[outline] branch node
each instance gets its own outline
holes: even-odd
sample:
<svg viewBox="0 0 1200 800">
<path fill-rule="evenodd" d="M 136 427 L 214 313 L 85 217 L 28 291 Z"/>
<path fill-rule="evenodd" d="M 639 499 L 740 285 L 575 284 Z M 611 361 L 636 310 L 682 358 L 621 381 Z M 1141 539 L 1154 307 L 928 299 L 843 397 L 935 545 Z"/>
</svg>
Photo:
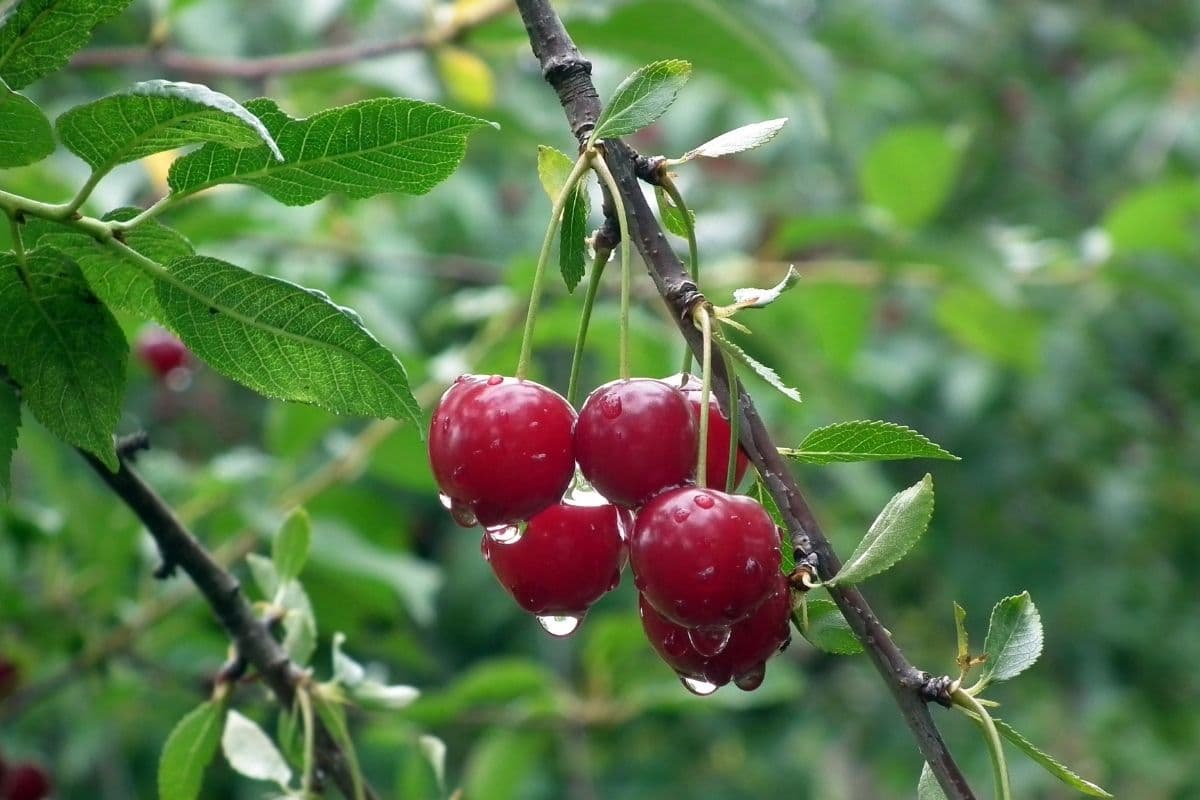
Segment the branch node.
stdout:
<svg viewBox="0 0 1200 800">
<path fill-rule="evenodd" d="M 947 708 L 953 705 L 952 697 L 955 680 L 946 675 L 935 676 L 927 672 L 922 671 L 917 674 L 918 681 L 917 692 L 922 699 L 927 702 L 935 702 Z"/>
<path fill-rule="evenodd" d="M 688 319 L 692 317 L 693 313 L 698 306 L 708 302 L 705 296 L 694 281 L 684 279 L 667 289 L 667 301 L 678 310 L 681 319 Z"/>
<path fill-rule="evenodd" d="M 667 160 L 666 157 L 661 155 L 651 156 L 635 155 L 634 164 L 634 170 L 637 178 L 649 184 L 656 186 L 661 186 Z"/>
</svg>

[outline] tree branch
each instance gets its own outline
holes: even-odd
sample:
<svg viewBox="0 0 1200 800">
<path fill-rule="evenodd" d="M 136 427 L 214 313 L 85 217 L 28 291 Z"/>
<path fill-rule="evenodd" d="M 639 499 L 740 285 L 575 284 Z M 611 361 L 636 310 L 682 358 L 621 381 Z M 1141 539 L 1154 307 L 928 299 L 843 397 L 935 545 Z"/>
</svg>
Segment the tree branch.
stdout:
<svg viewBox="0 0 1200 800">
<path fill-rule="evenodd" d="M 829 592 L 888 686 L 922 754 L 948 797 L 954 800 L 975 800 L 973 793 L 936 728 L 927 707 L 931 677 L 910 664 L 859 590 L 853 587 L 832 587 Z M 653 280 L 687 343 L 698 356 L 702 353 L 702 335 L 690 322 L 689 310 L 702 296 L 668 243 L 665 234 L 645 199 L 635 171 L 637 154 L 617 139 L 604 142 L 603 156 L 616 181 L 629 215 L 631 236 L 642 255 Z M 547 82 L 555 89 L 574 135 L 582 144 L 593 129 L 601 106 L 590 77 L 591 65 L 579 52 L 548 0 L 516 0 L 535 56 L 539 59 Z M 804 555 L 814 554 L 819 577 L 829 579 L 842 565 L 816 520 L 787 463 L 779 453 L 749 395 L 742 388 L 738 400 L 742 444 L 779 507 L 797 549 Z M 728 412 L 729 382 L 721 359 L 713 368 L 713 383 L 719 400 Z"/>
<path fill-rule="evenodd" d="M 164 562 L 183 569 L 204 596 L 217 618 L 235 643 L 238 654 L 254 666 L 283 708 L 292 709 L 296 685 L 306 678 L 247 601 L 236 578 L 217 563 L 195 537 L 186 529 L 167 504 L 130 467 L 122 456 L 118 471 L 114 473 L 91 455 L 80 451 L 89 464 L 109 487 L 140 519 L 155 540 Z M 354 798 L 354 782 L 347 757 L 322 725 L 318 730 L 317 763 L 347 798 Z M 365 796 L 374 800 L 378 797 L 371 788 L 364 786 Z"/>
</svg>

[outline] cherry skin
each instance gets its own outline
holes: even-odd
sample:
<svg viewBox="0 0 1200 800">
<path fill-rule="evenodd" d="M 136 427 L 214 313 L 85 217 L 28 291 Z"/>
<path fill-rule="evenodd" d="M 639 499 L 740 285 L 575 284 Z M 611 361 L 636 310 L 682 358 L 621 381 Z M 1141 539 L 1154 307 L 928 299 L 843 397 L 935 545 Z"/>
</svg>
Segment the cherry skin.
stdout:
<svg viewBox="0 0 1200 800">
<path fill-rule="evenodd" d="M 678 486 L 688 481 L 694 472 L 697 443 L 696 422 L 682 393 L 659 380 L 639 378 L 606 383 L 592 392 L 581 409 L 575 435 L 576 458 L 585 477 L 598 492 L 613 503 L 627 507 L 637 507 L 662 490 Z"/>
<path fill-rule="evenodd" d="M 484 534 L 480 548 L 497 578 L 521 608 L 532 614 L 582 617 L 599 598 L 617 586 L 627 555 L 622 529 L 631 523 L 631 513 L 609 504 L 590 506 L 559 503 L 533 517 L 518 538 L 509 542 L 504 535 Z"/>
<path fill-rule="evenodd" d="M 708 439 L 706 451 L 706 485 L 716 488 L 725 488 L 728 471 L 730 428 L 729 419 L 721 409 L 714 392 L 710 392 L 709 401 Z M 678 373 L 662 380 L 669 385 L 678 387 L 688 401 L 699 430 L 702 383 L 694 375 Z M 735 469 L 734 487 L 740 484 L 746 472 L 749 461 L 745 450 L 739 446 Z"/>
<path fill-rule="evenodd" d="M 724 628 L 749 616 L 774 590 L 781 559 L 780 542 L 775 524 L 763 507 L 751 498 L 710 489 L 687 487 L 662 493 L 639 510 L 630 543 L 630 560 L 638 589 L 658 612 L 676 624 L 689 628 Z"/>
<path fill-rule="evenodd" d="M 486 527 L 505 525 L 525 520 L 559 501 L 574 474 L 573 430 L 576 418 L 574 410 L 560 395 L 538 383 L 512 378 L 463 375 L 445 392 L 433 414 L 429 434 L 429 457 L 437 485 L 456 509 L 468 510 Z"/>
<path fill-rule="evenodd" d="M 139 335 L 135 347 L 138 357 L 157 377 L 164 378 L 174 370 L 187 365 L 190 360 L 190 354 L 185 345 L 171 333 L 156 326 L 147 326 Z"/>
<path fill-rule="evenodd" d="M 52 790 L 52 784 L 46 772 L 35 764 L 25 763 L 14 766 L 8 770 L 0 787 L 0 796 L 7 800 L 42 800 L 50 795 Z"/>
</svg>

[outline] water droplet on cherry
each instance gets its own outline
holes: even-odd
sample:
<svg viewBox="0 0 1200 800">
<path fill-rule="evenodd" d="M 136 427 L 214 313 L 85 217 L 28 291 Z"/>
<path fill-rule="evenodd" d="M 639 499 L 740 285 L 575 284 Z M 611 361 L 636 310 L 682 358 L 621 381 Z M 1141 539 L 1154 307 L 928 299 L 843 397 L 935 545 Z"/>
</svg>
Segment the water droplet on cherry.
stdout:
<svg viewBox="0 0 1200 800">
<path fill-rule="evenodd" d="M 693 501 L 698 507 L 705 509 L 711 509 L 714 505 L 715 501 L 712 497 L 706 494 L 696 494 Z"/>
<path fill-rule="evenodd" d="M 690 513 L 686 508 L 680 507 L 676 507 L 672 512 L 672 517 L 676 523 L 682 524 L 688 520 Z"/>
<path fill-rule="evenodd" d="M 493 386 L 498 385 L 502 383 L 504 379 L 501 375 L 492 375 L 487 379 L 487 384 Z"/>
<path fill-rule="evenodd" d="M 486 533 L 496 544 L 511 544 L 516 542 L 520 539 L 522 532 L 522 527 L 517 525 L 504 525 L 502 526 L 497 526 L 486 529 Z"/>
<path fill-rule="evenodd" d="M 696 695 L 701 697 L 710 695 L 716 691 L 718 687 L 714 684 L 701 679 L 685 676 L 680 676 L 681 681 L 687 690 Z"/>
<path fill-rule="evenodd" d="M 600 402 L 600 409 L 603 416 L 608 419 L 615 419 L 621 415 L 622 411 L 622 401 L 619 396 L 609 395 L 605 395 Z"/>
<path fill-rule="evenodd" d="M 542 615 L 536 617 L 539 624 L 552 636 L 560 638 L 570 636 L 578 629 L 582 621 L 582 617 L 573 615 Z"/>
<path fill-rule="evenodd" d="M 765 664 L 761 663 L 755 667 L 748 671 L 735 677 L 734 681 L 738 688 L 747 691 L 753 691 L 761 685 L 765 677 Z"/>
<path fill-rule="evenodd" d="M 453 503 L 451 499 L 447 494 L 443 493 L 439 493 L 438 496 L 439 501 L 443 507 L 448 511 L 452 509 Z"/>
<path fill-rule="evenodd" d="M 701 655 L 707 658 L 713 657 L 724 651 L 731 638 L 732 630 L 729 626 L 722 628 L 697 628 L 688 630 L 688 637 L 693 648 Z"/>
</svg>

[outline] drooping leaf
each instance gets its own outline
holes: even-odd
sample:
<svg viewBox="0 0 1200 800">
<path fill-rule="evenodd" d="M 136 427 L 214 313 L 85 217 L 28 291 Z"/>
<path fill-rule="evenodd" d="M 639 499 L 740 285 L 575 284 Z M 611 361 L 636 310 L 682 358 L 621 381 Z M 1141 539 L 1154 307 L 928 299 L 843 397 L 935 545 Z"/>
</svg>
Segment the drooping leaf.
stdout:
<svg viewBox="0 0 1200 800">
<path fill-rule="evenodd" d="M 9 88 L 0 80 L 0 168 L 9 168 L 32 164 L 50 155 L 55 149 L 53 134 L 46 116 L 34 102 Z"/>
<path fill-rule="evenodd" d="M 585 273 L 587 224 L 590 211 L 590 203 L 585 184 L 585 179 L 580 179 L 563 207 L 560 230 L 559 255 L 560 271 L 569 292 L 573 292 Z M 565 187 L 575 164 L 570 157 L 553 147 L 538 145 L 538 168 L 539 180 L 552 202 L 556 201 Z"/>
<path fill-rule="evenodd" d="M 934 776 L 928 763 L 924 761 L 918 784 L 917 795 L 917 800 L 947 800 L 946 796 L 944 792 Z"/>
<path fill-rule="evenodd" d="M 995 681 L 1004 681 L 1017 676 L 1035 663 L 1042 652 L 1044 634 L 1039 614 L 1028 592 L 1005 598 L 996 604 L 992 611 L 984 650 L 986 657 L 979 682 L 981 687 Z"/>
<path fill-rule="evenodd" d="M 1060 781 L 1088 796 L 1106 798 L 1114 796 L 1096 784 L 1086 780 L 1031 743 L 1008 723 L 998 718 L 993 717 L 993 721 L 999 733 L 1015 745 L 1029 757 Z"/>
<path fill-rule="evenodd" d="M 933 513 L 934 501 L 933 480 L 927 473 L 922 480 L 897 494 L 886 504 L 852 554 L 837 575 L 827 583 L 831 585 L 857 583 L 882 572 L 894 565 L 907 553 L 925 531 Z"/>
<path fill-rule="evenodd" d="M 695 214 L 690 208 L 687 220 L 683 214 L 672 202 L 670 198 L 661 186 L 655 186 L 655 195 L 662 224 L 669 232 L 686 239 L 688 235 L 689 222 L 694 228 Z"/>
<path fill-rule="evenodd" d="M 883 135 L 864 157 L 860 179 L 864 196 L 869 204 L 887 211 L 896 222 L 905 227 L 918 227 L 935 217 L 944 204 L 956 179 L 965 145 L 964 137 L 936 126 L 917 124 L 892 129 Z"/>
<path fill-rule="evenodd" d="M 266 145 L 240 149 L 210 143 L 176 161 L 168 173 L 168 183 L 174 195 L 186 196 L 223 183 L 240 183 L 256 187 L 286 205 L 307 205 L 333 193 L 361 199 L 389 191 L 423 195 L 452 173 L 464 157 L 468 133 L 492 123 L 429 103 L 399 98 L 365 100 L 300 119 L 289 117 L 270 98 L 247 102 L 246 109 L 260 118 L 285 158 L 278 162 Z"/>
<path fill-rule="evenodd" d="M 624 136 L 635 132 L 653 123 L 672 105 L 678 93 L 691 77 L 692 65 L 685 61 L 675 59 L 654 62 L 642 67 L 626 78 L 617 88 L 601 114 L 592 136 L 593 140 Z"/>
<path fill-rule="evenodd" d="M 835 603 L 829 600 L 817 598 L 808 598 L 807 605 L 808 630 L 802 632 L 806 640 L 822 651 L 839 655 L 852 655 L 864 652 L 862 647 Z"/>
<path fill-rule="evenodd" d="M 0 79 L 16 90 L 64 66 L 70 55 L 84 46 L 97 26 L 120 13 L 131 0 L 16 0 L 0 21 Z"/>
<path fill-rule="evenodd" d="M 306 511 L 302 508 L 296 508 L 288 515 L 273 542 L 272 559 L 279 579 L 284 581 L 297 578 L 308 558 L 312 534 L 311 521 Z"/>
<path fill-rule="evenodd" d="M 13 386 L 6 380 L 0 377 L 0 493 L 7 494 L 11 491 L 11 467 L 12 457 L 17 445 L 20 422 L 20 400 Z"/>
<path fill-rule="evenodd" d="M 790 265 L 784 278 L 772 287 L 767 289 L 748 287 L 735 289 L 733 293 L 734 304 L 740 308 L 764 308 L 776 301 L 799 281 L 800 275 L 793 265 Z"/>
<path fill-rule="evenodd" d="M 719 342 L 721 347 L 751 369 L 761 378 L 774 388 L 790 399 L 798 403 L 803 401 L 797 390 L 786 385 L 774 370 L 758 361 L 751 356 L 717 330 L 713 330 L 714 339 Z"/>
<path fill-rule="evenodd" d="M 157 779 L 160 800 L 194 800 L 199 797 L 205 769 L 214 756 L 220 741 L 225 709 L 223 704 L 210 701 L 204 703 L 186 715 L 174 728 L 164 744 L 159 764 Z"/>
<path fill-rule="evenodd" d="M 677 163 L 683 163 L 697 157 L 716 158 L 746 151 L 760 146 L 772 140 L 787 122 L 788 118 L 778 118 L 745 125 L 720 135 L 690 150 L 677 160 Z"/>
<path fill-rule="evenodd" d="M 282 755 L 268 736 L 258 725 L 235 710 L 228 710 L 221 742 L 222 750 L 231 767 L 240 774 L 255 780 L 273 781 L 286 791 L 292 777 L 292 770 Z"/>
<path fill-rule="evenodd" d="M 29 285 L 23 281 L 16 256 L 0 253 L 0 361 L 21 388 L 23 403 L 43 425 L 66 442 L 90 452 L 115 472 L 118 465 L 113 439 L 123 397 L 128 349 L 123 333 L 111 313 L 92 292 L 78 266 L 65 255 L 52 249 L 40 248 L 27 253 L 25 269 Z"/>
<path fill-rule="evenodd" d="M 958 458 L 913 429 L 890 422 L 858 420 L 837 423 L 817 429 L 808 434 L 797 448 L 781 448 L 780 452 L 796 461 L 813 464 L 825 464 L 838 462 L 876 461 L 921 458 L 954 460 Z"/>
<path fill-rule="evenodd" d="M 429 762 L 432 768 L 440 791 L 445 793 L 445 763 L 447 748 L 444 740 L 432 735 L 421 735 L 418 740 L 421 753 Z"/>
<path fill-rule="evenodd" d="M 256 146 L 265 146 L 276 160 L 284 158 L 262 122 L 230 97 L 198 84 L 154 80 L 136 84 L 128 90 L 70 109 L 58 117 L 54 125 L 64 145 L 98 172 L 106 172 L 114 166 L 160 152 L 198 143 L 213 142 L 236 150 Z"/>
</svg>

